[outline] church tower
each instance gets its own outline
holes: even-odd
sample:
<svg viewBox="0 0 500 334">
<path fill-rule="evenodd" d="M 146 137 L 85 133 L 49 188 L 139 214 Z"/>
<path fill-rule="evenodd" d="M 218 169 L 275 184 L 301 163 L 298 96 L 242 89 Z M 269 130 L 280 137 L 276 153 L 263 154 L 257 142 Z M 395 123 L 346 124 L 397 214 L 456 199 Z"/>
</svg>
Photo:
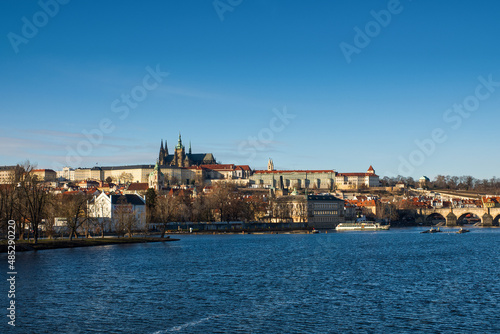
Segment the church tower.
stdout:
<svg viewBox="0 0 500 334">
<path fill-rule="evenodd" d="M 273 171 L 274 170 L 274 166 L 273 162 L 271 158 L 269 158 L 267 170 L 269 171 Z"/>
<path fill-rule="evenodd" d="M 154 170 L 149 175 L 148 179 L 148 183 L 149 187 L 154 189 L 158 191 L 162 189 L 163 188 L 164 180 L 164 175 L 161 171 L 159 167 L 159 161 L 157 161 Z"/>
<path fill-rule="evenodd" d="M 165 152 L 163 144 L 163 138 L 161 141 L 161 146 L 160 148 L 158 160 L 160 164 L 163 164 L 165 153 Z"/>
<path fill-rule="evenodd" d="M 174 161 L 174 165 L 180 167 L 189 167 L 186 164 L 185 157 L 186 159 L 185 152 L 185 148 L 182 143 L 181 135 L 179 132 L 179 137 L 177 145 L 175 146 Z"/>
</svg>

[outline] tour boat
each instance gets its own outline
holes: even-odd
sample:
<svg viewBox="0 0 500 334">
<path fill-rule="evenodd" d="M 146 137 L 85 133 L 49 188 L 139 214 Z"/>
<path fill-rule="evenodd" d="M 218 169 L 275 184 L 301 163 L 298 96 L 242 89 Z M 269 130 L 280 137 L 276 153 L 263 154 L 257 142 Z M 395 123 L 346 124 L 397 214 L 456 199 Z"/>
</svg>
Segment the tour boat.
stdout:
<svg viewBox="0 0 500 334">
<path fill-rule="evenodd" d="M 432 227 L 428 230 L 423 231 L 420 233 L 435 233 L 442 232 L 439 227 L 436 229 L 433 227 Z"/>
<path fill-rule="evenodd" d="M 364 221 L 365 222 L 347 223 L 341 223 L 337 225 L 336 230 L 364 230 L 368 231 L 379 230 L 388 230 L 390 227 L 390 225 L 380 225 L 382 224 L 376 222 Z"/>
</svg>

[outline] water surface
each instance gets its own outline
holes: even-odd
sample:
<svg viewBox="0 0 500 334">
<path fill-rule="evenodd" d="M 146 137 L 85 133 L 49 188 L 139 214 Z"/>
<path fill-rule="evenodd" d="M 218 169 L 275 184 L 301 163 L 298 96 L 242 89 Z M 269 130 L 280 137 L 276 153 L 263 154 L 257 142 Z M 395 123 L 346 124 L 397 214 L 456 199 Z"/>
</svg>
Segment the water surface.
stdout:
<svg viewBox="0 0 500 334">
<path fill-rule="evenodd" d="M 500 229 L 476 229 L 466 234 L 441 233 L 437 234 L 420 234 L 417 228 L 373 232 L 350 232 L 321 234 L 233 235 L 186 235 L 177 242 L 126 245 L 50 250 L 17 254 L 16 333 L 342 333 L 406 333 L 415 331 L 434 333 L 500 333 Z M 11 331 L 5 319 L 0 328 Z M 6 255 L 0 257 L 7 269 Z"/>
</svg>

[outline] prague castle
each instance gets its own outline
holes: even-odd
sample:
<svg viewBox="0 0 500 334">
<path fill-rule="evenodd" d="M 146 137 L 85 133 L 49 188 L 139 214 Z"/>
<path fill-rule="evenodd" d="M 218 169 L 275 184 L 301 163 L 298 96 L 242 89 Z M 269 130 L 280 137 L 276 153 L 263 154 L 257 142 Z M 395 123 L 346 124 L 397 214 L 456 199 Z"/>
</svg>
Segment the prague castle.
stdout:
<svg viewBox="0 0 500 334">
<path fill-rule="evenodd" d="M 165 146 L 162 139 L 159 154 L 158 161 L 161 166 L 166 166 L 187 167 L 204 165 L 211 164 L 217 164 L 217 163 L 212 153 L 202 153 L 192 154 L 191 144 L 190 142 L 188 153 L 186 154 L 184 145 L 182 143 L 181 134 L 179 133 L 178 143 L 175 147 L 174 154 L 169 154 L 166 140 L 165 142 Z"/>
</svg>

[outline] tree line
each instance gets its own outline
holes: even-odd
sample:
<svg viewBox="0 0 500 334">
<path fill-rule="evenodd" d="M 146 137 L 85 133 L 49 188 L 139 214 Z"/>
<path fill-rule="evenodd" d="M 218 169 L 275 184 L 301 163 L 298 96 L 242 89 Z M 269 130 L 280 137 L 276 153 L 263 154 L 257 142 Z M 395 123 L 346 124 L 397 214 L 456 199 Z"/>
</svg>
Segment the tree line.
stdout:
<svg viewBox="0 0 500 334">
<path fill-rule="evenodd" d="M 426 187 L 429 189 L 441 189 L 463 191 L 472 191 L 493 193 L 496 194 L 500 192 L 500 178 L 495 177 L 495 176 L 489 179 L 478 179 L 468 175 L 461 176 L 437 175 L 434 179 L 427 182 Z M 407 185 L 416 188 L 420 186 L 419 180 L 415 180 L 411 177 L 404 177 L 400 175 L 396 177 L 385 177 L 380 180 L 383 187 L 384 186 L 394 186 L 401 181 Z"/>
</svg>

